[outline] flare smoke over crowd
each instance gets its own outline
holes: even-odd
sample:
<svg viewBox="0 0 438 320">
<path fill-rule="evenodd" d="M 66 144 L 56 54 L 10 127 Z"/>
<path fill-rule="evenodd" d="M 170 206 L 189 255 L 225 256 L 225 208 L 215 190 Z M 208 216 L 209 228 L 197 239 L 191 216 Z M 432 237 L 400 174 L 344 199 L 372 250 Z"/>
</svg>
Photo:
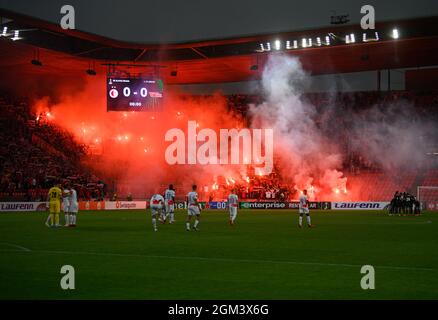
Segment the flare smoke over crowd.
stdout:
<svg viewBox="0 0 438 320">
<path fill-rule="evenodd" d="M 313 79 L 302 67 L 298 59 L 281 55 L 272 55 L 267 62 L 258 88 L 264 102 L 258 105 L 251 105 L 246 119 L 240 114 L 228 109 L 225 97 L 219 92 L 212 96 L 193 97 L 174 90 L 165 90 L 164 111 L 160 113 L 106 112 L 105 80 L 102 76 L 87 78 L 85 87 L 73 92 L 62 89 L 70 86 L 60 87 L 56 96 L 42 98 L 33 103 L 36 114 L 49 112 L 50 120 L 74 134 L 78 142 L 88 145 L 91 151 L 101 155 L 92 157 L 86 162 L 108 183 L 117 181 L 118 188 L 134 193 L 148 194 L 160 191 L 169 183 L 185 188 L 193 183 L 203 186 L 213 187 L 220 176 L 226 177 L 227 184 L 247 183 L 249 173 L 246 165 L 170 165 L 165 162 L 164 155 L 169 143 L 163 139 L 168 129 L 177 128 L 187 132 L 187 121 L 195 120 L 200 128 L 210 128 L 217 132 L 221 129 L 264 128 L 272 128 L 274 133 L 274 157 L 277 171 L 284 182 L 298 190 L 308 189 L 311 197 L 321 200 L 337 198 L 355 200 L 355 186 L 349 184 L 341 169 L 346 156 L 341 140 L 346 134 L 350 150 L 366 155 L 368 159 L 390 172 L 420 165 L 425 153 L 418 141 L 435 130 L 434 123 L 413 122 L 414 108 L 407 104 L 402 105 L 372 106 L 363 110 L 352 110 L 336 104 L 334 100 L 325 110 L 320 110 L 306 98 L 305 93 Z"/>
</svg>

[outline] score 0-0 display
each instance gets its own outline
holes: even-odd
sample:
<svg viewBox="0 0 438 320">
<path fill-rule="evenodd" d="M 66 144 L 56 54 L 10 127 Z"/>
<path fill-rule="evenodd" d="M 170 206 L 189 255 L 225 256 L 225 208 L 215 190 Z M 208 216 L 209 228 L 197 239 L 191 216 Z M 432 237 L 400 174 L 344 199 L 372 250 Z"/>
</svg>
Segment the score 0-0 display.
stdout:
<svg viewBox="0 0 438 320">
<path fill-rule="evenodd" d="M 138 78 L 107 78 L 107 111 L 161 111 L 163 95 L 163 85 L 162 80 Z"/>
</svg>

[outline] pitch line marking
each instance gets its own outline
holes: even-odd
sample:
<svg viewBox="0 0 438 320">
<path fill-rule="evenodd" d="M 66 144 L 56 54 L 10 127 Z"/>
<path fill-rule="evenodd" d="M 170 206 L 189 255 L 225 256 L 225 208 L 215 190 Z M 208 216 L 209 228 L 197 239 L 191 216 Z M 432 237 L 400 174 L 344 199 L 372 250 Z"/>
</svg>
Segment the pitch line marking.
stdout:
<svg viewBox="0 0 438 320">
<path fill-rule="evenodd" d="M 269 260 L 247 259 L 218 258 L 214 257 L 210 258 L 208 257 L 186 256 L 176 256 L 154 255 L 130 254 L 116 253 L 94 252 L 72 251 L 62 251 L 40 250 L 32 250 L 27 249 L 26 251 L 31 253 L 52 254 L 62 254 L 83 255 L 106 256 L 131 257 L 163 259 L 190 260 L 212 261 L 225 262 L 259 263 L 283 264 L 300 265 L 327 266 L 338 267 L 361 268 L 363 265 L 328 263 L 306 262 L 279 260 Z M 437 271 L 437 269 L 430 268 L 397 266 L 377 266 L 376 264 L 375 268 L 398 270 L 427 271 Z"/>
<path fill-rule="evenodd" d="M 13 247 L 20 250 L 21 251 L 27 252 L 31 252 L 31 250 L 27 248 L 16 244 L 1 242 L 1 244 L 8 246 Z"/>
</svg>

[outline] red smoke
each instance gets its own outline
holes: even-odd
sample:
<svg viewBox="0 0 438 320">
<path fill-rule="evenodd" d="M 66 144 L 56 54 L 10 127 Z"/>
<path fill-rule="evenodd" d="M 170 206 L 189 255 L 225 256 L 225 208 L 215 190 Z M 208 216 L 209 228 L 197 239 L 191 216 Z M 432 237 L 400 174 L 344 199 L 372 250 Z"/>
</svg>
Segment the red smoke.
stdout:
<svg viewBox="0 0 438 320">
<path fill-rule="evenodd" d="M 98 156 L 91 156 L 86 162 L 111 188 L 115 182 L 119 194 L 131 193 L 137 197 L 149 197 L 151 193 L 162 192 L 169 183 L 173 183 L 177 188 L 177 193 L 181 198 L 194 182 L 200 187 L 201 198 L 206 199 L 207 193 L 203 194 L 203 190 L 210 192 L 223 182 L 230 186 L 236 183 L 247 183 L 247 167 L 243 165 L 168 165 L 164 157 L 166 148 L 171 144 L 163 139 L 168 129 L 177 128 L 187 131 L 187 122 L 192 119 L 199 124 L 199 128 L 210 128 L 217 132 L 221 129 L 242 128 L 246 126 L 245 121 L 240 116 L 228 110 L 225 97 L 219 94 L 207 97 L 193 97 L 165 89 L 164 111 L 159 113 L 139 112 L 106 112 L 106 79 L 102 76 L 87 78 L 83 89 L 72 93 L 67 90 L 68 86 L 63 85 L 54 102 L 46 98 L 38 100 L 34 105 L 36 113 L 49 113 L 49 119 L 73 134 L 78 142 L 88 145 L 91 153 Z M 344 199 L 354 200 L 352 191 L 346 189 L 346 179 L 338 170 L 343 159 L 336 149 L 336 145 L 316 134 L 309 119 L 311 115 L 301 114 L 290 117 L 280 105 L 285 101 L 295 103 L 295 98 L 288 96 L 278 101 L 278 95 L 273 99 L 268 97 L 268 103 L 252 109 L 253 121 L 249 126 L 253 128 L 274 128 L 274 155 L 284 181 L 298 190 L 308 189 L 311 199 L 321 200 Z M 296 126 L 295 117 L 301 117 L 305 123 L 309 122 L 291 136 L 289 126 Z M 220 200 L 223 195 L 216 195 Z M 275 107 L 278 114 L 274 114 Z"/>
<path fill-rule="evenodd" d="M 132 193 L 143 198 L 154 192 L 161 192 L 170 182 L 186 191 L 194 182 L 203 189 L 205 185 L 211 190 L 219 176 L 236 181 L 243 181 L 246 177 L 245 167 L 237 165 L 212 165 L 208 166 L 196 165 L 168 165 L 164 158 L 165 151 L 170 142 L 165 142 L 164 137 L 168 129 L 177 128 L 187 131 L 187 122 L 192 119 L 199 124 L 199 128 L 209 128 L 218 132 L 222 128 L 243 128 L 243 121 L 240 116 L 228 111 L 225 98 L 219 94 L 208 97 L 194 97 L 184 96 L 177 92 L 166 91 L 163 112 L 152 113 L 146 112 L 106 112 L 106 78 L 88 78 L 85 89 L 75 94 L 61 94 L 55 99 L 61 102 L 51 104 L 48 98 L 39 99 L 34 105 L 35 112 L 51 115 L 46 118 L 72 133 L 78 141 L 89 146 L 90 153 L 100 154 L 92 157 L 86 162 L 111 186 L 112 181 L 117 181 L 117 188 L 121 194 Z"/>
</svg>

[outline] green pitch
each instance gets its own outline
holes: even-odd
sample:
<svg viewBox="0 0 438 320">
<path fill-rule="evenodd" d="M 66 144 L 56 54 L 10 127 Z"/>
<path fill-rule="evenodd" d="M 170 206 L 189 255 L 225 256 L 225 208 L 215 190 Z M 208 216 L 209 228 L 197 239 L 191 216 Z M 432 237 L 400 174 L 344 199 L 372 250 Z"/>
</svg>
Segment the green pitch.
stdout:
<svg viewBox="0 0 438 320">
<path fill-rule="evenodd" d="M 297 228 L 298 213 L 275 210 L 240 210 L 235 228 L 228 226 L 226 211 L 203 211 L 199 232 L 186 232 L 184 226 L 185 212 L 176 212 L 177 223 L 173 225 L 159 225 L 158 233 L 153 232 L 149 212 L 131 211 L 80 212 L 77 229 L 69 228 L 49 229 L 43 224 L 47 213 L 0 213 L 0 299 L 267 299 L 438 299 L 438 214 L 429 212 L 420 217 L 389 217 L 380 212 L 353 212 L 311 211 L 312 219 L 317 228 Z M 62 265 L 71 265 L 75 268 L 76 290 L 62 290 L 60 286 Z M 360 286 L 361 275 L 360 270 L 362 265 L 372 265 L 375 269 L 375 290 L 362 290 Z"/>
</svg>

